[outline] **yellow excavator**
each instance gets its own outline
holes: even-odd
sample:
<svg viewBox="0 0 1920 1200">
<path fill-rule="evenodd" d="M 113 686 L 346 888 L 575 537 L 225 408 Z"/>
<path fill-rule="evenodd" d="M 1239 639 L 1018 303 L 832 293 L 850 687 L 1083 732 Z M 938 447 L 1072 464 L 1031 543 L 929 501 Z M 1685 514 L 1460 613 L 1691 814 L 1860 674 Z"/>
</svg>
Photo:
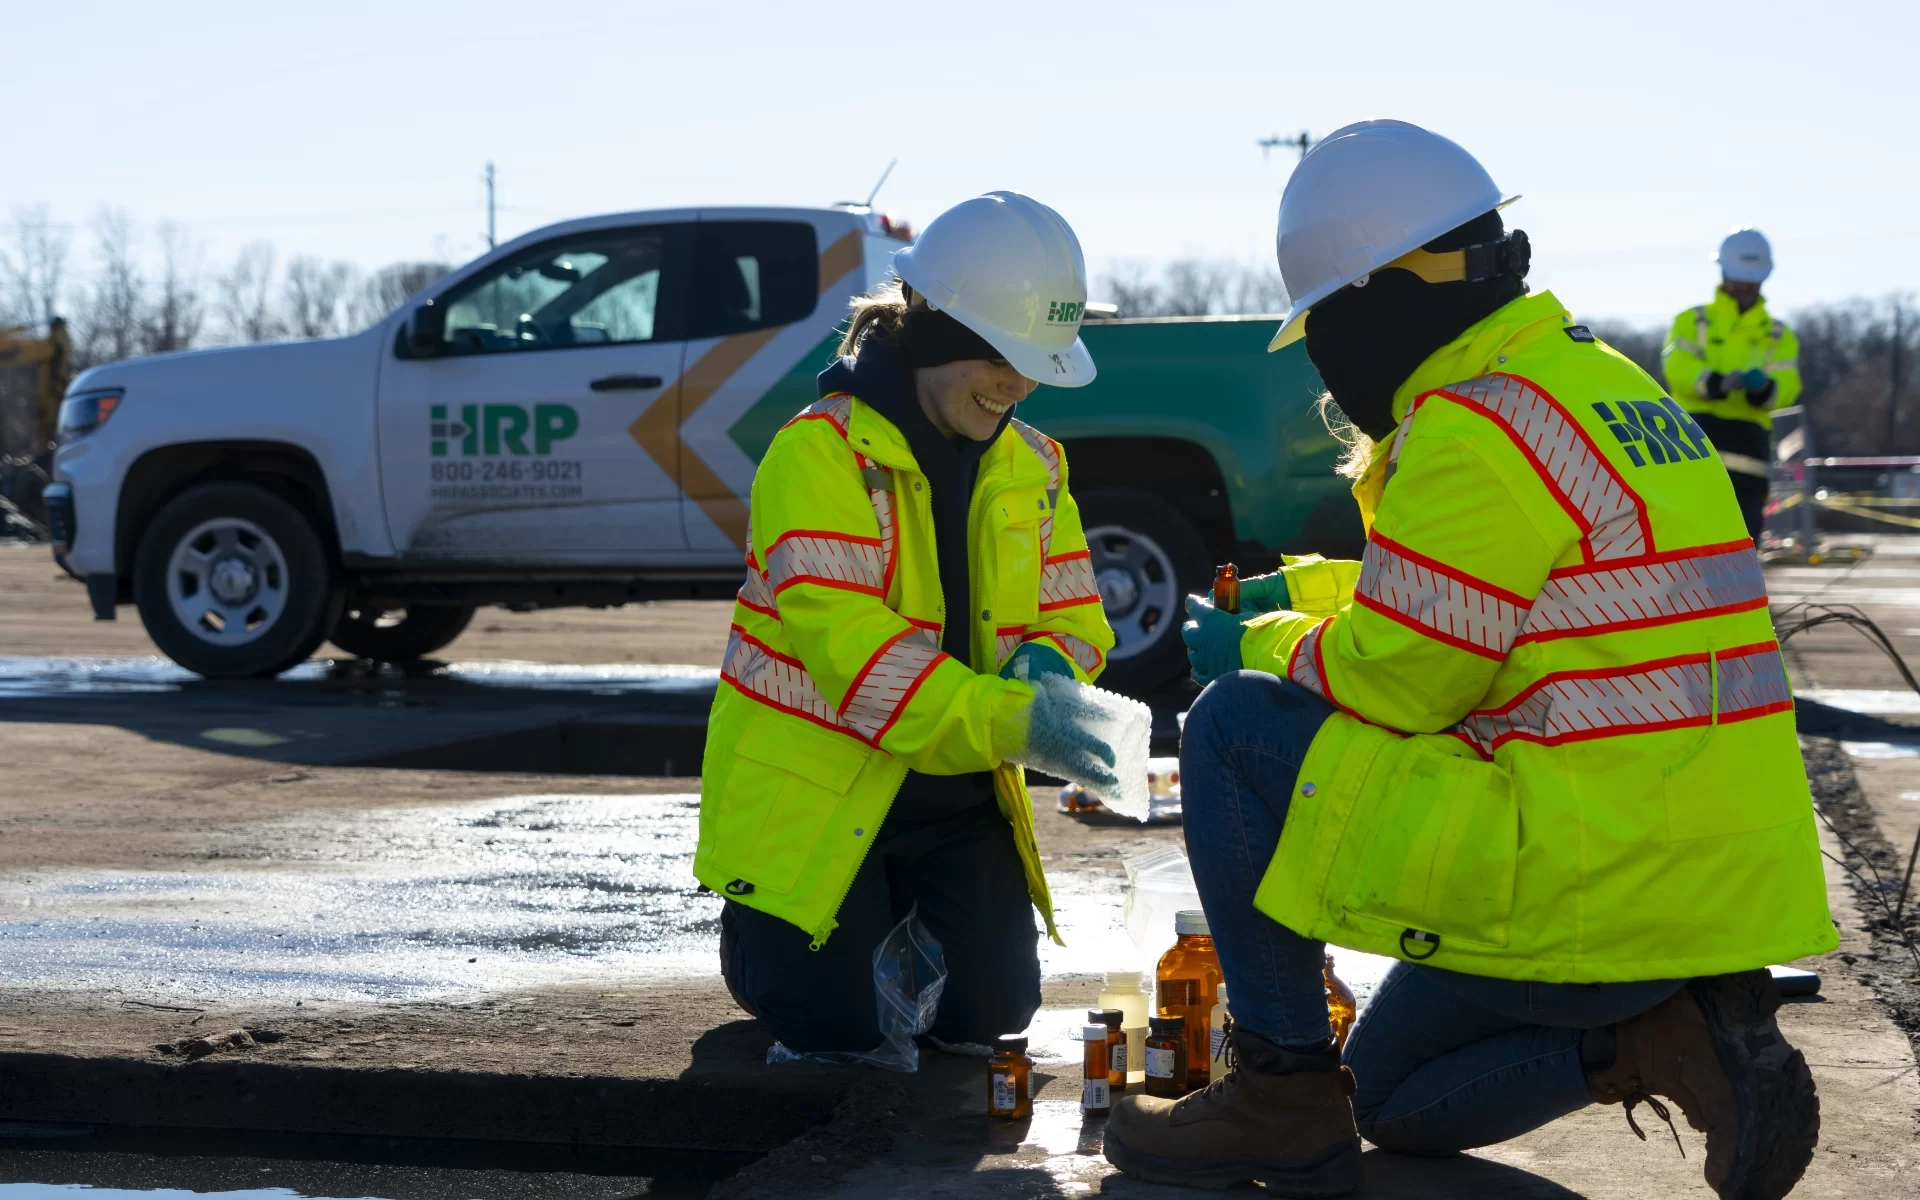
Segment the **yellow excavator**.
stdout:
<svg viewBox="0 0 1920 1200">
<path fill-rule="evenodd" d="M 44 538 L 46 518 L 41 494 L 48 481 L 59 411 L 72 371 L 72 348 L 65 321 L 57 316 L 49 321 L 45 337 L 33 337 L 25 327 L 0 328 L 0 534 Z"/>
<path fill-rule="evenodd" d="M 59 408 L 71 376 L 72 349 L 64 318 L 54 317 L 48 324 L 47 336 L 43 338 L 30 337 L 25 327 L 0 328 L 0 369 L 32 369 L 37 378 L 31 388 L 33 424 L 32 447 L 6 446 L 10 454 L 24 453 L 35 458 L 43 456 L 54 440 Z"/>
</svg>

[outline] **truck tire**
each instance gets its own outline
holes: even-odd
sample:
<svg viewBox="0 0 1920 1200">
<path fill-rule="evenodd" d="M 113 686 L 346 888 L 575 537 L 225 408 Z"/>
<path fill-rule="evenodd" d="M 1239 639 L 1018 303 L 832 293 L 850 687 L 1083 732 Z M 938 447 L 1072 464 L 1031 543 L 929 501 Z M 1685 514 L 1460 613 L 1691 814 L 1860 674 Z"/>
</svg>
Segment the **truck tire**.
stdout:
<svg viewBox="0 0 1920 1200">
<path fill-rule="evenodd" d="M 388 663 L 419 659 L 452 643 L 466 628 L 477 611 L 475 606 L 409 606 L 403 608 L 383 610 L 348 607 L 342 612 L 329 637 L 333 645 L 357 657 Z"/>
<path fill-rule="evenodd" d="M 1189 593 L 1206 594 L 1214 572 L 1202 539 L 1185 517 L 1169 503 L 1143 490 L 1104 487 L 1077 498 L 1105 613 L 1117 637 L 1100 685 L 1140 697 L 1184 676 L 1189 668 L 1179 630 L 1185 619 L 1184 598 Z"/>
<path fill-rule="evenodd" d="M 146 631 L 159 648 L 182 667 L 209 678 L 272 677 L 309 657 L 337 621 L 343 598 L 331 561 L 314 521 L 291 500 L 266 486 L 244 482 L 216 482 L 193 487 L 167 503 L 141 534 L 133 563 L 133 597 Z"/>
</svg>

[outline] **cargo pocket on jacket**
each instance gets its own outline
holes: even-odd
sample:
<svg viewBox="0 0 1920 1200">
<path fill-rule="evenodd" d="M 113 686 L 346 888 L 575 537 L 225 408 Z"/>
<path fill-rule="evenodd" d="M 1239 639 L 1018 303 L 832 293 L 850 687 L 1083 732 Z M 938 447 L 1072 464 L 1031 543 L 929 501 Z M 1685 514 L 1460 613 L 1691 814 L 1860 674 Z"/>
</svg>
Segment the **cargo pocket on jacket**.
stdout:
<svg viewBox="0 0 1920 1200">
<path fill-rule="evenodd" d="M 874 751 L 850 737 L 791 718 L 764 714 L 750 724 L 734 750 L 739 760 L 729 774 L 714 831 L 713 865 L 760 890 L 791 892 L 812 858 L 822 836 L 846 801 L 848 792 Z"/>
<path fill-rule="evenodd" d="M 1425 953 L 1409 950 L 1408 957 L 1425 958 L 1452 939 L 1495 947 L 1506 946 L 1513 901 L 1520 821 L 1509 774 L 1501 767 L 1475 757 L 1457 757 L 1425 739 L 1412 739 L 1403 761 L 1368 816 L 1375 832 L 1354 876 L 1344 905 L 1350 917 L 1403 936 L 1438 935 L 1441 945 Z"/>
<path fill-rule="evenodd" d="M 997 627 L 1028 625 L 1038 620 L 1041 582 L 1044 568 L 1039 537 L 1040 521 L 1049 514 L 1045 490 L 1020 488 L 1003 493 L 992 516 L 994 562 L 987 564 L 990 574 L 987 593 L 991 598 L 991 618 L 984 618 Z"/>
<path fill-rule="evenodd" d="M 1662 769 L 1669 842 L 1755 832 L 1810 818 L 1812 802 L 1791 712 L 1706 727 L 1686 755 Z"/>
</svg>

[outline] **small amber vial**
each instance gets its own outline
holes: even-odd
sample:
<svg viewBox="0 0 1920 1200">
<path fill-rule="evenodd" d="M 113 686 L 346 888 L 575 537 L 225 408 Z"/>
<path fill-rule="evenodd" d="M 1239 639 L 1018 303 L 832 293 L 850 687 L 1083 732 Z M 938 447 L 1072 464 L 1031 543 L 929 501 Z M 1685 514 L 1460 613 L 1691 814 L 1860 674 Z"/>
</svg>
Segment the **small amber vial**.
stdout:
<svg viewBox="0 0 1920 1200">
<path fill-rule="evenodd" d="M 1124 1013 L 1119 1009 L 1090 1009 L 1087 1014 L 1088 1023 L 1098 1023 L 1107 1030 L 1104 1040 L 1108 1057 L 1108 1077 L 1110 1092 L 1116 1096 L 1126 1092 L 1128 1072 L 1130 1068 L 1127 1037 L 1123 1027 Z"/>
<path fill-rule="evenodd" d="M 1146 1092 L 1151 1096 L 1177 1098 L 1188 1093 L 1188 1043 L 1185 1018 L 1181 1016 L 1155 1016 L 1149 1020 L 1149 1033 L 1145 1043 L 1146 1071 Z"/>
<path fill-rule="evenodd" d="M 1112 1100 L 1109 1078 L 1109 1066 L 1111 1058 L 1107 1045 L 1107 1028 L 1104 1023 L 1083 1025 L 1083 1087 L 1081 1105 L 1083 1114 L 1089 1116 L 1105 1116 L 1110 1112 Z"/>
<path fill-rule="evenodd" d="M 1240 580 L 1237 574 L 1237 566 L 1230 562 L 1218 567 L 1212 586 L 1212 599 L 1215 607 L 1221 611 L 1238 614 L 1240 610 Z"/>
<path fill-rule="evenodd" d="M 1033 1063 L 1027 1055 L 1028 1039 L 1021 1035 L 1002 1035 L 995 1040 L 993 1054 L 988 1063 L 988 1115 L 993 1118 L 1008 1121 L 1030 1118 L 1032 1114 L 1030 1075 Z"/>
<path fill-rule="evenodd" d="M 1328 1000 L 1329 1020 L 1337 1049 L 1343 1050 L 1349 1033 L 1356 1017 L 1357 1005 L 1354 993 L 1334 972 L 1334 958 L 1328 953 L 1325 957 L 1323 977 Z"/>
</svg>

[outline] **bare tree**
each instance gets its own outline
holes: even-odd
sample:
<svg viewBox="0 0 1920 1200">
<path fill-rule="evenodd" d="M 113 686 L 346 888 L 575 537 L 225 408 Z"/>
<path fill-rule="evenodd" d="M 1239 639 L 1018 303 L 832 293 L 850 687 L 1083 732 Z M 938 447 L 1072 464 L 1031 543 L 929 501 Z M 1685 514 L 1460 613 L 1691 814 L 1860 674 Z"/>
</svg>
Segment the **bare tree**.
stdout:
<svg viewBox="0 0 1920 1200">
<path fill-rule="evenodd" d="M 1101 283 L 1102 297 L 1116 304 L 1122 317 L 1196 316 L 1275 313 L 1285 309 L 1286 293 L 1277 271 L 1219 260 L 1183 259 L 1169 263 L 1157 278 L 1151 277 L 1143 263 L 1120 263 Z"/>
<path fill-rule="evenodd" d="M 297 337 L 312 338 L 332 336 L 342 331 L 343 303 L 353 276 L 352 266 L 343 262 L 324 264 L 314 257 L 302 256 L 290 260 L 285 271 L 283 294 L 283 311 L 288 332 Z"/>
<path fill-rule="evenodd" d="M 190 348 L 202 330 L 205 318 L 199 250 L 184 228 L 175 222 L 163 221 L 156 227 L 156 237 L 160 250 L 160 273 L 157 282 L 157 294 L 143 322 L 144 348 L 149 354 Z"/>
<path fill-rule="evenodd" d="M 281 334 L 281 324 L 271 306 L 275 253 L 271 244 L 264 240 L 248 243 L 239 253 L 232 268 L 217 281 L 218 310 L 228 341 L 240 343 L 257 343 L 272 340 Z"/>
<path fill-rule="evenodd" d="M 12 253 L 0 252 L 0 314 L 9 314 L 9 318 L 43 326 L 59 313 L 71 236 L 52 220 L 47 205 L 14 208 L 14 245 Z"/>
<path fill-rule="evenodd" d="M 347 325 L 350 330 L 364 329 L 386 317 L 409 298 L 442 278 L 453 269 L 447 264 L 436 262 L 402 262 L 383 267 L 367 276 L 349 299 L 346 306 Z"/>
<path fill-rule="evenodd" d="M 86 306 L 79 353 L 89 363 L 121 360 L 140 352 L 147 283 L 137 259 L 138 232 L 127 211 L 103 208 L 91 223 L 95 242 L 96 273 Z"/>
</svg>

